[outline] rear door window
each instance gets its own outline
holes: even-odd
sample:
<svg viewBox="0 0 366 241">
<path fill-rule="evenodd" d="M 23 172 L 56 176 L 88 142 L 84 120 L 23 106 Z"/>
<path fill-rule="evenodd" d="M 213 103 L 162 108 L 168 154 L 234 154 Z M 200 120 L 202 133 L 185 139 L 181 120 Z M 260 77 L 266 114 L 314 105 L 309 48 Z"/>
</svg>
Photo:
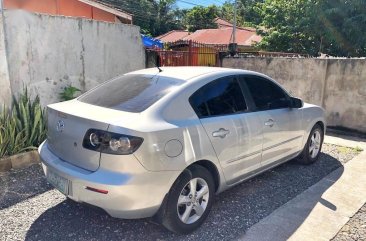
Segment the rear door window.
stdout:
<svg viewBox="0 0 366 241">
<path fill-rule="evenodd" d="M 229 115 L 232 114 L 241 113 L 247 110 L 247 106 L 241 89 L 236 77 L 230 76 L 228 77 L 224 77 L 217 80 L 211 82 L 201 88 L 192 95 L 189 100 L 192 107 L 200 118 L 215 116 Z"/>
<path fill-rule="evenodd" d="M 118 77 L 103 84 L 81 96 L 78 100 L 82 102 L 98 106 L 124 111 L 129 112 L 134 112 L 136 113 L 144 111 L 175 88 L 183 84 L 184 80 L 152 75 L 143 75 L 131 74 Z"/>
</svg>

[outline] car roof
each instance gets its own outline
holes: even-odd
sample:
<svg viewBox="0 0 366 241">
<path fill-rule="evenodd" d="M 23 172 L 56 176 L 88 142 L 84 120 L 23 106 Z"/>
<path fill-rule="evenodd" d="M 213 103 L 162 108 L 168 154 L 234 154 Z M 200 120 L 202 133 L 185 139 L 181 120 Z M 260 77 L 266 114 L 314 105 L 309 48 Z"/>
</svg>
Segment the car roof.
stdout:
<svg viewBox="0 0 366 241">
<path fill-rule="evenodd" d="M 152 68 L 144 69 L 128 73 L 129 74 L 157 75 L 172 78 L 180 79 L 185 81 L 202 75 L 214 73 L 222 73 L 226 72 L 228 73 L 232 72 L 251 73 L 255 73 L 255 72 L 243 70 L 226 68 L 216 67 L 200 67 L 191 66 L 187 67 L 160 67 L 161 71 L 160 74 L 158 68 Z"/>
</svg>

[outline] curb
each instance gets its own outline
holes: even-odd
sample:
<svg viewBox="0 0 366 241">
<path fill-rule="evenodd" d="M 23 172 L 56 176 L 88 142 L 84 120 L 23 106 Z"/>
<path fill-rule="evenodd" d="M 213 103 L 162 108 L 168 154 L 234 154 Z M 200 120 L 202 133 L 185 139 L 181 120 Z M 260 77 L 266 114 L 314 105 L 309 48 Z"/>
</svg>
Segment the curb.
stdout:
<svg viewBox="0 0 366 241">
<path fill-rule="evenodd" d="M 33 150 L 35 151 L 31 151 L 23 153 L 18 154 L 0 159 L 0 172 L 4 172 L 8 171 L 12 169 L 19 169 L 31 166 L 32 165 L 38 163 L 40 163 L 40 157 L 37 150 Z"/>
</svg>

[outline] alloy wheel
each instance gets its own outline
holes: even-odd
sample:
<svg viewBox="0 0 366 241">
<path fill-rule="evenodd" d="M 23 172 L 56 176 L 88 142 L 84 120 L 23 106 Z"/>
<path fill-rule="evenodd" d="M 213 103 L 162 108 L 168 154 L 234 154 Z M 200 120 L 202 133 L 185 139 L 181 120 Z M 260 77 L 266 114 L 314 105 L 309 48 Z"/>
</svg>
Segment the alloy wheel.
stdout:
<svg viewBox="0 0 366 241">
<path fill-rule="evenodd" d="M 207 183 L 204 179 L 200 178 L 193 178 L 186 184 L 180 193 L 177 204 L 177 211 L 179 218 L 183 223 L 187 224 L 191 224 L 197 221 L 203 214 L 206 210 L 209 198 L 209 187 Z"/>
<path fill-rule="evenodd" d="M 321 143 L 321 132 L 320 134 L 319 130 L 315 130 L 313 134 L 312 135 L 311 140 L 310 138 L 309 153 L 311 158 L 315 158 L 318 154 L 320 149 Z"/>
</svg>

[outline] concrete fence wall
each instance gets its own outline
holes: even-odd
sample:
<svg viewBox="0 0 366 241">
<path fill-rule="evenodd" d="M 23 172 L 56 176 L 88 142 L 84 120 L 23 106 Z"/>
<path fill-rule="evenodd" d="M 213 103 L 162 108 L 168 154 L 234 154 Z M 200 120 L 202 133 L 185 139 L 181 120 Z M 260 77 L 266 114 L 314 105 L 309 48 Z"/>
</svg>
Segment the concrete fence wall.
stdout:
<svg viewBox="0 0 366 241">
<path fill-rule="evenodd" d="M 223 60 L 223 67 L 237 68 L 251 70 L 261 72 L 273 78 L 283 85 L 290 93 L 301 98 L 307 102 L 323 106 L 327 113 L 327 121 L 329 126 L 340 126 L 366 132 L 366 59 L 324 59 L 268 58 L 227 58 Z"/>
<path fill-rule="evenodd" d="M 6 54 L 5 40 L 4 31 L 3 19 L 0 15 L 0 68 L 0 105 L 1 103 L 0 109 L 2 108 L 3 104 L 8 105 L 11 103 L 11 90 L 9 76 L 8 68 L 8 64 Z"/>
<path fill-rule="evenodd" d="M 4 10 L 1 20 L 3 24 L 0 30 L 0 93 L 2 102 L 9 103 L 9 96 L 19 93 L 26 85 L 32 94 L 39 94 L 43 105 L 59 101 L 59 95 L 63 87 L 70 84 L 85 91 L 104 81 L 127 72 L 145 67 L 145 54 L 140 37 L 139 27 L 132 25 L 117 24 L 70 17 L 54 16 L 30 13 L 20 10 Z"/>
</svg>

